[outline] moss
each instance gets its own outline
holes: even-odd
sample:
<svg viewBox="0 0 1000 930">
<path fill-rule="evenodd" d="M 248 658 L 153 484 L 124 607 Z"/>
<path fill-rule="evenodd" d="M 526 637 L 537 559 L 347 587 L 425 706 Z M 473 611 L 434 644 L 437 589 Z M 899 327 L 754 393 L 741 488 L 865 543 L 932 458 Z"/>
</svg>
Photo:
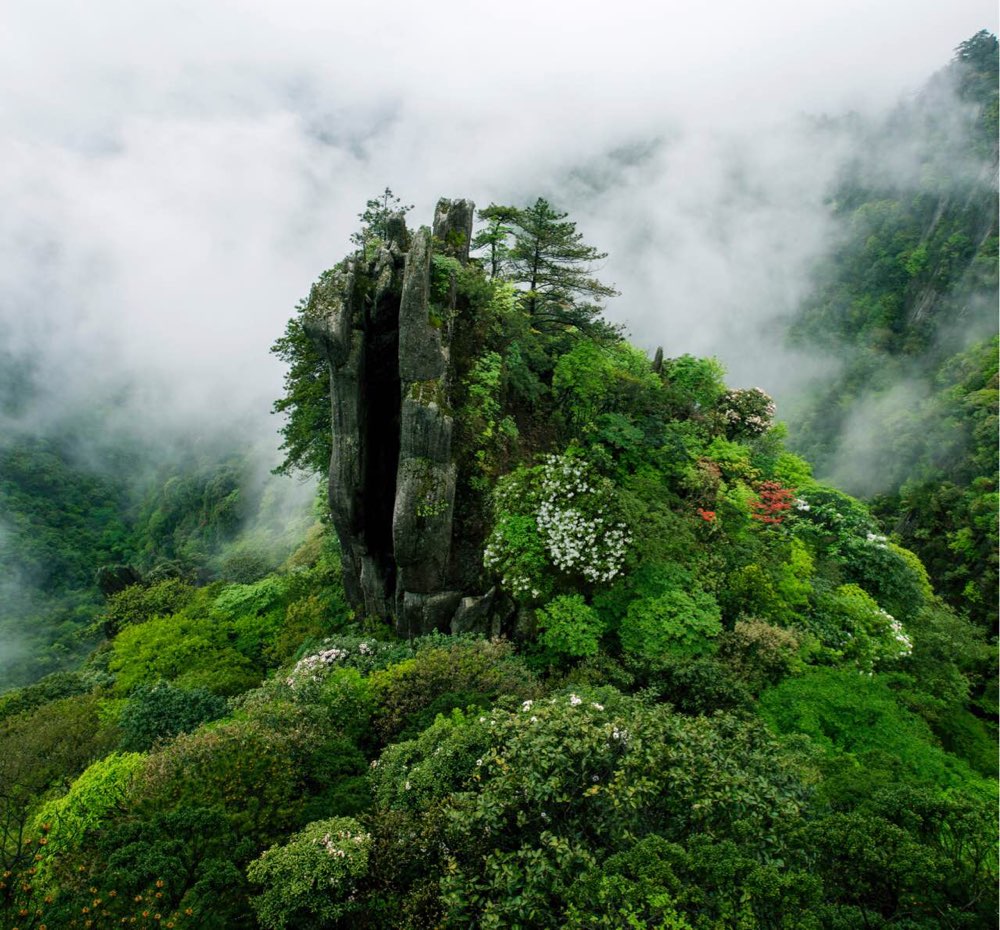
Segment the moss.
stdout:
<svg viewBox="0 0 1000 930">
<path fill-rule="evenodd" d="M 444 390 L 444 382 L 440 379 L 429 379 L 429 380 L 414 382 L 407 393 L 409 398 L 425 406 L 435 405 L 444 411 L 450 412 Z"/>
</svg>

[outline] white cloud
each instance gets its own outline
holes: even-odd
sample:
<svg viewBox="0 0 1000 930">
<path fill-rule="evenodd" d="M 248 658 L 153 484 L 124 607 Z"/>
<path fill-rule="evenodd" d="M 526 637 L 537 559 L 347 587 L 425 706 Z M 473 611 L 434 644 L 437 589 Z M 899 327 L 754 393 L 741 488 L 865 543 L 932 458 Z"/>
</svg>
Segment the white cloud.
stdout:
<svg viewBox="0 0 1000 930">
<path fill-rule="evenodd" d="M 520 202 L 541 192 L 572 212 L 590 241 L 612 253 L 604 272 L 624 293 L 612 310 L 644 345 L 721 355 L 739 382 L 782 380 L 796 360 L 768 355 L 769 326 L 801 296 L 806 265 L 828 242 L 823 190 L 838 154 L 832 142 L 805 128 L 797 114 L 885 108 L 947 61 L 953 46 L 983 26 L 996 29 L 996 9 L 982 2 L 883 2 L 656 4 L 649 2 L 380 3 L 148 0 L 140 4 L 119 1 L 13 0 L 0 33 L 0 81 L 6 89 L 0 132 L 0 324 L 12 347 L 33 346 L 43 368 L 59 375 L 47 409 L 54 415 L 129 379 L 136 407 L 154 427 L 251 413 L 263 432 L 275 429 L 265 412 L 280 389 L 281 369 L 266 351 L 314 277 L 341 257 L 363 201 L 387 183 L 416 207 L 413 220 L 426 223 L 438 195 Z"/>
</svg>

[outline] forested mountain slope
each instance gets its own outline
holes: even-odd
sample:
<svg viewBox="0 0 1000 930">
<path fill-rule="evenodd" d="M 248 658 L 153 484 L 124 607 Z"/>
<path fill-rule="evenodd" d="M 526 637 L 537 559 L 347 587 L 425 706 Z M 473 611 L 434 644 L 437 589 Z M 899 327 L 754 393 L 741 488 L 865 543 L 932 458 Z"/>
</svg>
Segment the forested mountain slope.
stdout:
<svg viewBox="0 0 1000 930">
<path fill-rule="evenodd" d="M 876 512 L 925 562 L 943 597 L 994 633 L 997 625 L 997 199 L 997 39 L 983 31 L 959 46 L 954 62 L 882 124 L 854 124 L 859 155 L 846 171 L 833 196 L 833 210 L 842 222 L 842 242 L 819 272 L 815 293 L 792 326 L 799 345 L 820 346 L 843 362 L 842 372 L 816 396 L 802 399 L 791 422 L 794 445 L 839 486 L 873 498 Z"/>
<path fill-rule="evenodd" d="M 883 531 L 865 504 L 814 478 L 809 463 L 785 449 L 771 399 L 760 389 L 727 386 L 717 361 L 660 353 L 651 360 L 601 320 L 599 301 L 614 289 L 592 275 L 599 254 L 547 201 L 483 209 L 479 257 L 467 257 L 471 203 L 441 202 L 437 229 L 411 230 L 389 191 L 366 210 L 354 253 L 319 279 L 275 348 L 291 365 L 284 399 L 286 469 L 326 470 L 356 483 L 331 485 L 331 510 L 280 568 L 261 577 L 211 581 L 151 574 L 110 594 L 100 613 L 106 638 L 77 671 L 50 676 L 0 698 L 0 816 L 3 863 L 0 910 L 3 927 L 345 928 L 518 927 L 803 928 L 990 927 L 996 917 L 995 729 L 981 702 L 995 663 L 982 630 L 938 597 L 919 558 Z M 145 523 L 168 529 L 203 511 L 204 494 L 181 494 L 178 517 Z M 434 538 L 451 558 L 430 560 L 413 540 Z M 372 453 L 395 450 L 396 469 Z"/>
</svg>

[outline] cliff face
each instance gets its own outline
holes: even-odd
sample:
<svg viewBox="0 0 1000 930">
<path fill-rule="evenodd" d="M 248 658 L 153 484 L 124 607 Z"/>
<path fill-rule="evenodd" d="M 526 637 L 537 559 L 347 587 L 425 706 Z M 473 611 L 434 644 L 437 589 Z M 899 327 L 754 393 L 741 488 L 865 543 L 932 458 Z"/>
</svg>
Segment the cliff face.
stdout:
<svg viewBox="0 0 1000 930">
<path fill-rule="evenodd" d="M 440 200 L 436 208 L 433 229 L 423 227 L 411 234 L 400 214 L 389 219 L 386 241 L 372 260 L 355 255 L 318 286 L 309 297 L 313 313 L 307 331 L 328 358 L 331 379 L 332 441 L 329 488 L 331 514 L 342 548 L 345 589 L 356 610 L 367 615 L 393 618 L 398 633 L 410 636 L 435 630 L 488 629 L 491 598 L 468 596 L 469 572 L 452 559 L 457 468 L 452 446 L 454 422 L 450 400 L 456 375 L 449 352 L 457 330 L 468 324 L 454 286 L 444 296 L 431 294 L 432 260 L 437 255 L 467 263 L 475 205 L 469 200 Z"/>
</svg>

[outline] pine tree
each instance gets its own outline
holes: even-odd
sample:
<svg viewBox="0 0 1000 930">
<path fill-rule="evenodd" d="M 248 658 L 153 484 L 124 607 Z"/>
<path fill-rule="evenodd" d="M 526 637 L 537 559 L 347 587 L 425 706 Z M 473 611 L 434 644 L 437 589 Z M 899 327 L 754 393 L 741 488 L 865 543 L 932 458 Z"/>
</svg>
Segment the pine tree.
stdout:
<svg viewBox="0 0 1000 930">
<path fill-rule="evenodd" d="M 514 241 L 507 257 L 510 277 L 526 287 L 523 296 L 524 306 L 534 326 L 540 329 L 573 327 L 584 330 L 595 328 L 601 309 L 598 300 L 618 295 L 617 290 L 593 277 L 594 264 L 608 257 L 595 248 L 584 243 L 575 223 L 566 220 L 567 214 L 558 212 L 543 198 L 539 198 L 533 205 L 513 212 L 509 220 Z"/>
</svg>

